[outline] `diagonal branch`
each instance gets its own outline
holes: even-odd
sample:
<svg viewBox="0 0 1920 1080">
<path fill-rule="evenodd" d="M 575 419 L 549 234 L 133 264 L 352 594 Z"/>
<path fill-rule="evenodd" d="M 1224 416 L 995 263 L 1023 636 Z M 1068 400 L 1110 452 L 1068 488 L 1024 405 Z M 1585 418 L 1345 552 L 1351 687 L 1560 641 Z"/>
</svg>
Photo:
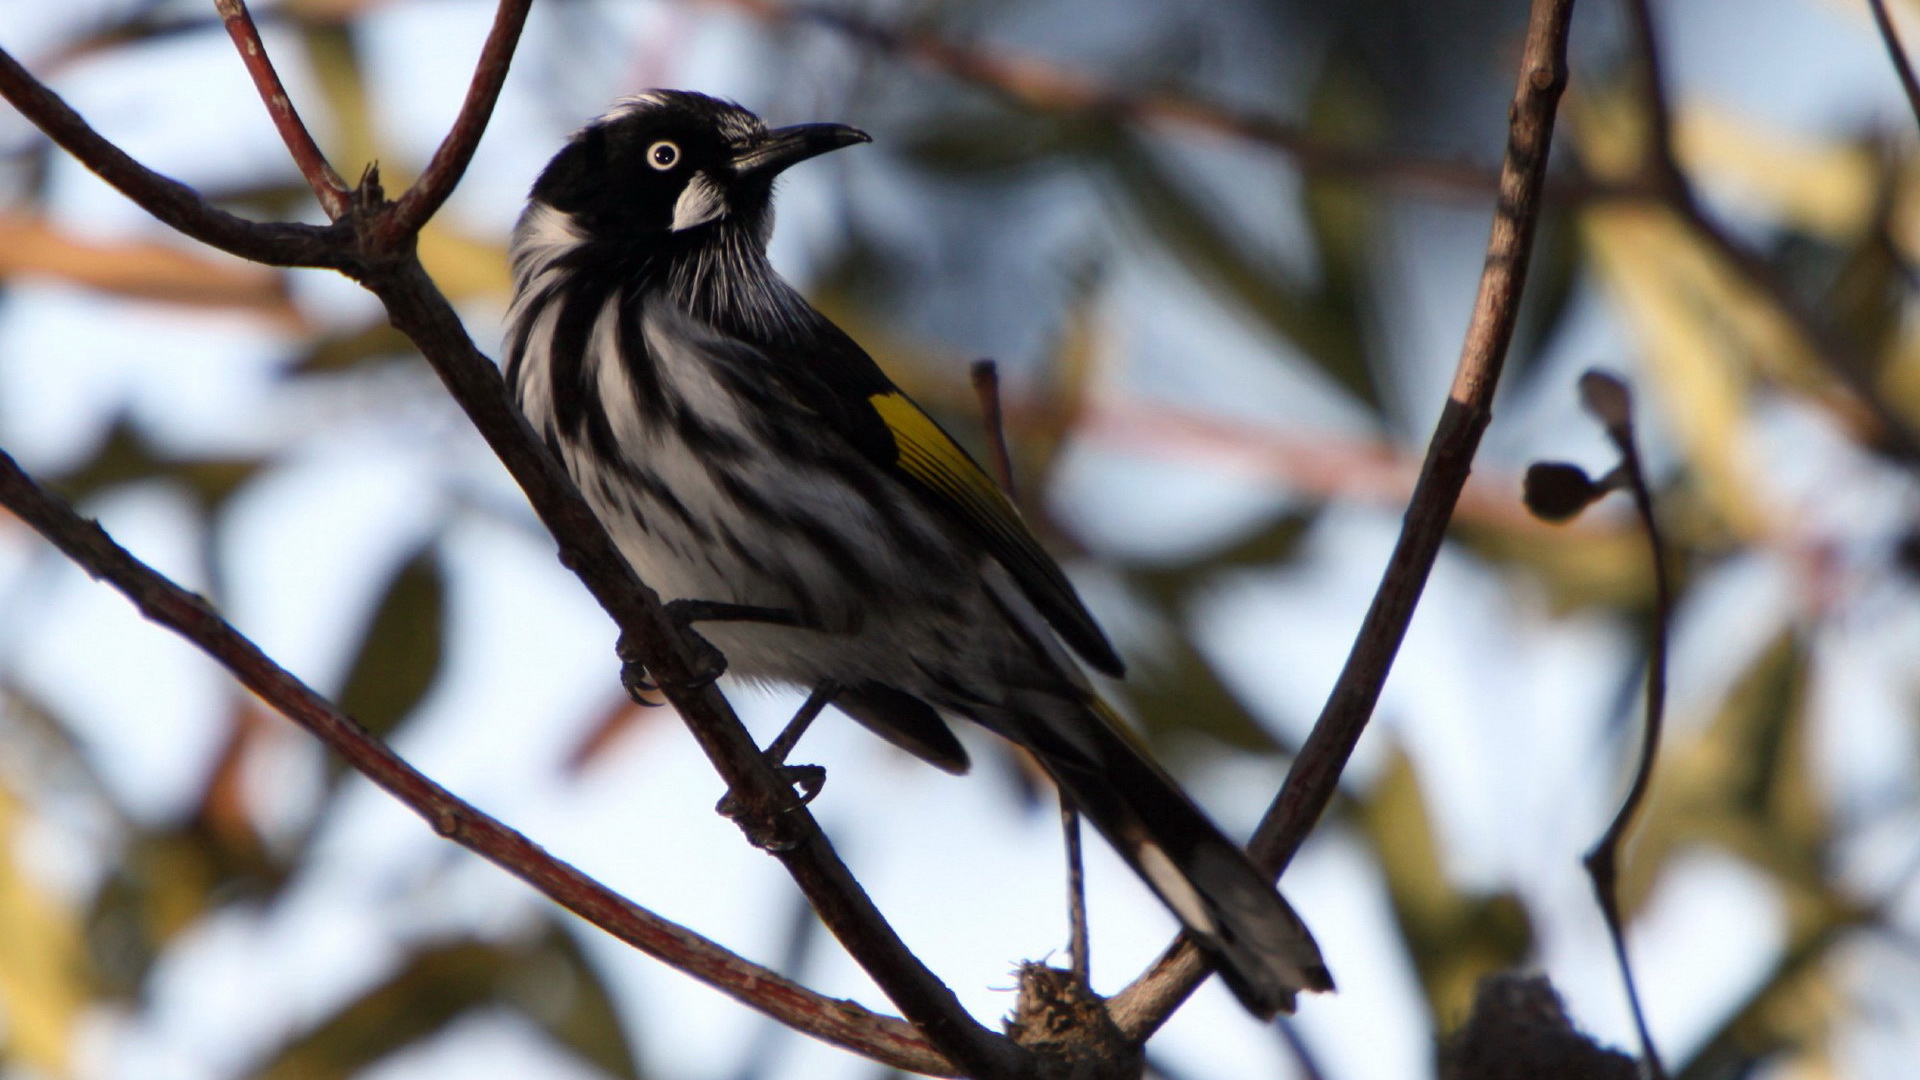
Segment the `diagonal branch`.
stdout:
<svg viewBox="0 0 1920 1080">
<path fill-rule="evenodd" d="M 384 302 L 393 324 L 414 342 L 526 494 L 538 516 L 560 544 L 560 560 L 574 572 L 611 617 L 675 707 L 731 791 L 752 810 L 749 820 L 773 822 L 780 834 L 770 848 L 804 892 L 821 919 L 909 1020 L 962 1072 L 979 1077 L 1018 1076 L 1026 1058 L 1019 1048 L 973 1021 L 950 990 L 901 941 L 833 849 L 813 817 L 769 765 L 720 692 L 700 679 L 697 659 L 653 592 L 641 583 L 559 464 L 538 440 L 510 398 L 498 368 L 477 351 L 452 308 L 410 251 L 351 268 L 350 273 Z"/>
<path fill-rule="evenodd" d="M 1257 864 L 1278 875 L 1294 855 L 1336 791 L 1338 779 L 1367 724 L 1441 546 L 1452 511 L 1464 487 L 1480 438 L 1491 418 L 1492 401 L 1515 324 L 1541 206 L 1546 167 L 1559 98 L 1567 80 L 1566 47 L 1573 0 L 1534 0 L 1510 119 L 1508 147 L 1500 178 L 1500 193 L 1475 306 L 1454 379 L 1388 567 L 1338 682 L 1248 848 Z M 1182 940 L 1110 1003 L 1117 1023 L 1135 1040 L 1149 1036 L 1207 974 L 1198 950 Z"/>
<path fill-rule="evenodd" d="M 461 109 L 451 129 L 436 150 L 424 172 L 399 199 L 396 207 L 386 216 L 382 228 L 387 239 L 417 232 L 447 199 L 463 175 L 487 126 L 514 54 L 531 5 L 531 0 L 501 0 Z"/>
<path fill-rule="evenodd" d="M 639 949 L 796 1028 L 901 1069 L 947 1075 L 952 1067 L 916 1032 L 900 1020 L 872 1013 L 852 1003 L 823 997 L 629 901 L 425 777 L 331 703 L 274 662 L 198 596 L 188 592 L 132 556 L 97 525 L 36 484 L 5 451 L 0 451 L 0 503 L 56 546 L 77 565 L 125 595 L 146 618 L 177 633 L 226 668 L 237 680 L 311 733 L 361 773 L 419 814 L 438 832 L 522 879 L 557 903 Z"/>
<path fill-rule="evenodd" d="M 394 205 L 385 200 L 373 175 L 355 191 L 345 218 L 334 226 L 260 225 L 214 210 L 193 190 L 145 169 L 99 135 L 12 59 L 0 51 L 0 93 L 87 165 L 163 221 L 198 239 L 261 262 L 339 268 L 381 298 L 393 323 L 413 341 L 525 492 L 537 513 L 559 543 L 561 556 L 611 617 L 675 706 L 733 794 L 775 827 L 779 842 L 771 847 L 826 925 L 953 1069 L 985 1079 L 1031 1074 L 1030 1054 L 975 1022 L 947 987 L 903 944 L 835 852 L 811 815 L 773 771 L 718 690 L 702 683 L 685 637 L 636 575 L 564 472 L 533 434 L 510 399 L 498 369 L 474 347 L 454 311 L 426 274 L 406 233 L 384 227 Z M 480 117 L 491 96 L 484 89 L 472 117 Z M 307 707 L 295 696 L 284 703 L 292 711 Z"/>
<path fill-rule="evenodd" d="M 1920 120 L 1920 84 L 1900 39 L 1884 0 L 1869 0 L 1876 25 L 1891 59 L 1916 120 Z"/>
<path fill-rule="evenodd" d="M 10 54 L 0 49 L 0 95 L 78 161 L 165 224 L 194 239 L 237 256 L 267 265 L 339 268 L 346 262 L 338 233 L 328 228 L 292 223 L 262 223 L 245 220 L 214 207 L 195 190 L 145 167 L 91 128 L 60 97 L 25 70 Z"/>
<path fill-rule="evenodd" d="M 283 141 L 295 163 L 330 220 L 337 220 L 345 214 L 348 203 L 348 192 L 346 186 L 318 146 L 296 110 L 267 53 L 245 0 L 215 0 L 217 10 Z"/>
</svg>

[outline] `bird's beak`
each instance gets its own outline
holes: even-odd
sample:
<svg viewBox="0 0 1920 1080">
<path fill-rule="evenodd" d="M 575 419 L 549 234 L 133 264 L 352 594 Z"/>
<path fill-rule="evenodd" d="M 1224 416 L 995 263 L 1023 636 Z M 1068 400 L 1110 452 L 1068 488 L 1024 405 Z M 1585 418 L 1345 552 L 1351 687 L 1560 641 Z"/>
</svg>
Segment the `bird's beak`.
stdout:
<svg viewBox="0 0 1920 1080">
<path fill-rule="evenodd" d="M 846 125 L 830 123 L 798 125 L 771 130 L 738 153 L 732 162 L 737 176 L 761 176 L 769 179 L 793 165 L 833 150 L 871 141 L 871 137 L 862 131 Z"/>
</svg>

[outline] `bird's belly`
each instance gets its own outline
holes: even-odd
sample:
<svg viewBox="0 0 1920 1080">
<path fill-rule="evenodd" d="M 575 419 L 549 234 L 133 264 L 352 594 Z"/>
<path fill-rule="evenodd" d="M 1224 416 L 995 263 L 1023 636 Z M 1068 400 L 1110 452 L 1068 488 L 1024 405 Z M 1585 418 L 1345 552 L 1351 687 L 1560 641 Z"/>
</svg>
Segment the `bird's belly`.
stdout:
<svg viewBox="0 0 1920 1080">
<path fill-rule="evenodd" d="M 663 436 L 644 459 L 632 458 L 612 469 L 582 444 L 562 444 L 576 482 L 641 580 L 666 600 L 693 599 L 771 608 L 792 613 L 806 628 L 751 622 L 702 622 L 694 628 L 727 655 L 730 673 L 750 680 L 809 684 L 827 676 L 848 681 L 918 682 L 911 657 L 948 654 L 965 647 L 955 636 L 986 613 L 975 576 L 938 524 L 901 489 L 891 504 L 879 505 L 821 465 L 760 458 L 729 463 L 724 481 L 679 440 Z"/>
</svg>

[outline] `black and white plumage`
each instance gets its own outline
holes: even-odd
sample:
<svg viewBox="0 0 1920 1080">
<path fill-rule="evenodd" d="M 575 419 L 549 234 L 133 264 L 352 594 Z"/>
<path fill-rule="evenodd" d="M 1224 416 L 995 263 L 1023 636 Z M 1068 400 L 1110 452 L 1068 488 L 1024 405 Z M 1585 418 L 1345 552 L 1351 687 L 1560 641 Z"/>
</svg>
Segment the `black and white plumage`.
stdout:
<svg viewBox="0 0 1920 1080">
<path fill-rule="evenodd" d="M 1311 936 L 1267 881 L 1124 732 L 1068 654 L 1117 677 L 1122 663 L 1066 579 L 992 481 L 846 335 L 801 298 L 767 263 L 773 179 L 790 164 L 868 139 L 842 124 L 771 129 L 739 106 L 689 92 L 656 90 L 625 99 L 576 134 L 540 176 L 512 241 L 515 299 L 509 315 L 508 380 L 527 417 L 563 461 L 641 579 L 665 597 L 790 611 L 800 626 L 718 621 L 699 625 L 738 678 L 812 688 L 829 679 L 841 686 L 835 705 L 877 733 L 942 768 L 964 772 L 968 756 L 945 719 L 968 718 L 1029 749 L 1202 944 L 1248 1008 L 1263 1015 L 1291 1008 L 1297 991 L 1332 988 Z"/>
</svg>

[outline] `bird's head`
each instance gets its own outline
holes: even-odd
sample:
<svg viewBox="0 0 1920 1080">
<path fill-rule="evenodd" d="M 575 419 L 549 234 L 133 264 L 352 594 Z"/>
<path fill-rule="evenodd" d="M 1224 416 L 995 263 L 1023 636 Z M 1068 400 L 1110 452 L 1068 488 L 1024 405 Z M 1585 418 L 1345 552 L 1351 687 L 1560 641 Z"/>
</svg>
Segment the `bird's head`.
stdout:
<svg viewBox="0 0 1920 1080">
<path fill-rule="evenodd" d="M 688 91 L 652 90 L 620 100 L 610 111 L 578 131 L 541 174 L 532 191 L 533 203 L 564 215 L 564 227 L 582 237 L 618 243 L 644 244 L 676 235 L 690 237 L 719 223 L 731 224 L 763 240 L 771 225 L 772 181 L 788 167 L 826 152 L 871 140 L 866 134 L 847 125 L 824 123 L 769 129 L 759 117 L 735 104 Z"/>
</svg>

